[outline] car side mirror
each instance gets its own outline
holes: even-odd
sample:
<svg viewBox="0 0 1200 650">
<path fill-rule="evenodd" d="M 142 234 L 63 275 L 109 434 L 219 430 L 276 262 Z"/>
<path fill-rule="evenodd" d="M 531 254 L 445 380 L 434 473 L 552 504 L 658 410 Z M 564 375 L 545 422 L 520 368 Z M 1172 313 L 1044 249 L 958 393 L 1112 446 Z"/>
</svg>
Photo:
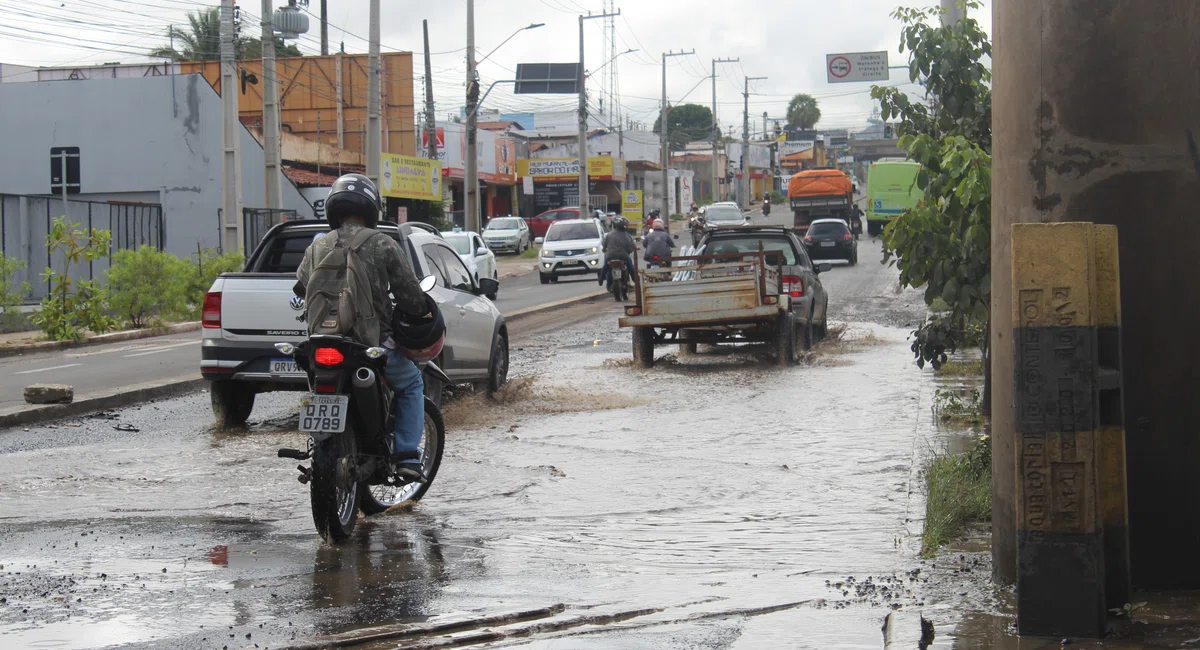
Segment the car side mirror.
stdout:
<svg viewBox="0 0 1200 650">
<path fill-rule="evenodd" d="M 436 285 L 437 281 L 435 275 L 428 275 L 420 280 L 419 285 L 423 292 L 427 293 L 433 289 Z"/>
<path fill-rule="evenodd" d="M 818 274 L 830 271 L 832 269 L 832 265 L 829 263 L 822 263 L 816 266 L 816 271 Z"/>
<path fill-rule="evenodd" d="M 497 280 L 490 278 L 480 278 L 477 290 L 475 291 L 476 295 L 492 295 L 497 293 L 499 289 L 499 283 Z"/>
<path fill-rule="evenodd" d="M 541 246 L 544 242 L 544 237 L 536 237 L 533 244 Z"/>
<path fill-rule="evenodd" d="M 476 256 L 486 256 L 488 253 L 488 249 L 485 247 L 479 247 L 476 252 Z"/>
</svg>

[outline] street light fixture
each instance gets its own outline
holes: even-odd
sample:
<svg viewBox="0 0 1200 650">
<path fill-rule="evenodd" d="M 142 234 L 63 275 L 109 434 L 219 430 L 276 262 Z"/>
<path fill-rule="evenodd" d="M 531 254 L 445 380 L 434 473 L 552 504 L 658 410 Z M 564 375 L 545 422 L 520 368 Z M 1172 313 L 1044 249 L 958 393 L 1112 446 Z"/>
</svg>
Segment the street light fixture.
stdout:
<svg viewBox="0 0 1200 650">
<path fill-rule="evenodd" d="M 530 25 L 518 29 L 484 57 L 476 63 L 476 67 L 481 64 L 513 38 L 521 32 L 541 27 L 545 25 L 544 23 L 531 23 Z"/>
</svg>

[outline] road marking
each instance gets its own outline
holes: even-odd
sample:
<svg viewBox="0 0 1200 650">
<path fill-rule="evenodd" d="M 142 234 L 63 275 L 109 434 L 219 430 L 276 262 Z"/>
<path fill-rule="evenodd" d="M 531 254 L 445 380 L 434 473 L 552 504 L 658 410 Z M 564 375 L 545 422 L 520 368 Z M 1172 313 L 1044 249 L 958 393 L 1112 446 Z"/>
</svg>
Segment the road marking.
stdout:
<svg viewBox="0 0 1200 650">
<path fill-rule="evenodd" d="M 81 363 L 75 363 L 73 364 L 69 364 L 50 367 L 17 372 L 12 374 L 20 375 L 48 371 L 64 369 L 84 365 Z"/>
<path fill-rule="evenodd" d="M 517 289 L 514 291 L 518 292 L 521 292 L 530 290 L 534 288 L 535 287 L 527 287 L 523 288 Z"/>
<path fill-rule="evenodd" d="M 198 344 L 198 341 L 187 341 L 189 342 L 180 343 L 172 345 L 162 346 L 145 351 L 133 354 L 123 355 L 123 358 L 130 358 L 153 354 L 171 349 Z"/>
</svg>

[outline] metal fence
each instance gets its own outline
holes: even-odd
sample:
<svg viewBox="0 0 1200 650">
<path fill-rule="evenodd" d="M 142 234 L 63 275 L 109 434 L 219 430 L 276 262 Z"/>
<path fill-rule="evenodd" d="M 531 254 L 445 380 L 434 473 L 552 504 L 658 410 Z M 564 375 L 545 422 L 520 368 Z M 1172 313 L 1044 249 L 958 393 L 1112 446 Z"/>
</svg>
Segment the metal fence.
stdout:
<svg viewBox="0 0 1200 650">
<path fill-rule="evenodd" d="M 298 216 L 297 211 L 292 210 L 257 208 L 243 208 L 243 243 L 245 255 L 249 256 L 262 240 L 267 231 L 272 227 L 286 220 L 295 220 Z"/>
<path fill-rule="evenodd" d="M 155 204 L 64 200 L 58 197 L 0 194 L 0 251 L 7 257 L 23 261 L 25 266 L 14 278 L 17 284 L 28 281 L 33 289 L 25 298 L 30 302 L 37 302 L 47 294 L 47 283 L 41 276 L 47 267 L 61 272 L 65 264 L 62 253 L 53 253 L 46 243 L 55 218 L 66 216 L 67 224 L 79 224 L 82 228 L 108 230 L 112 236 L 109 256 L 90 262 L 75 264 L 69 269 L 71 277 L 76 280 L 103 278 L 115 251 L 146 245 L 162 248 L 166 244 L 162 206 Z"/>
</svg>

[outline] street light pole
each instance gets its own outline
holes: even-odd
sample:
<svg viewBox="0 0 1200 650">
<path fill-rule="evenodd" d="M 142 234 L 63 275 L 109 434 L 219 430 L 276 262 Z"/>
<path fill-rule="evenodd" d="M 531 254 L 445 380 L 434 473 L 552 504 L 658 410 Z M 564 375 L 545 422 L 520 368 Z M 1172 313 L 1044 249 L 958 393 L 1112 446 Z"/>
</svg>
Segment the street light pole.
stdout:
<svg viewBox="0 0 1200 650">
<path fill-rule="evenodd" d="M 730 63 L 739 62 L 740 58 L 735 59 L 712 59 L 712 108 L 713 130 L 712 136 L 713 140 L 712 147 L 713 151 L 712 164 L 712 197 L 713 203 L 721 200 L 719 189 L 718 151 L 719 147 L 720 133 L 719 123 L 717 117 L 716 65 L 720 63 Z"/>
<path fill-rule="evenodd" d="M 768 77 L 746 77 L 744 91 L 744 118 L 741 163 L 741 171 L 742 181 L 739 185 L 739 205 L 744 209 L 749 207 L 751 203 L 749 195 L 751 185 L 750 181 L 749 160 L 749 115 L 748 110 L 749 82 L 753 80 L 763 80 Z"/>
<path fill-rule="evenodd" d="M 262 0 L 261 6 L 263 85 L 263 143 L 265 163 L 264 206 L 270 210 L 282 208 L 282 188 L 280 180 L 280 159 L 281 155 L 280 138 L 280 116 L 278 104 L 273 16 L 274 9 L 272 0 Z"/>
<path fill-rule="evenodd" d="M 668 134 L 667 80 L 666 71 L 666 58 L 679 56 L 694 55 L 694 49 L 689 52 L 677 52 L 670 51 L 662 55 L 662 101 L 660 121 L 660 138 L 662 173 L 662 212 L 661 217 L 666 219 L 665 223 L 669 223 L 670 211 L 668 186 L 670 181 L 669 176 L 670 158 Z"/>
<path fill-rule="evenodd" d="M 584 69 L 585 52 L 584 47 L 584 20 L 607 18 L 620 15 L 620 10 L 614 13 L 579 15 L 579 48 L 578 89 L 579 104 L 578 109 L 578 140 L 579 198 L 579 209 L 581 218 L 587 218 L 590 214 L 590 204 L 588 170 L 587 131 L 586 76 Z"/>
</svg>

